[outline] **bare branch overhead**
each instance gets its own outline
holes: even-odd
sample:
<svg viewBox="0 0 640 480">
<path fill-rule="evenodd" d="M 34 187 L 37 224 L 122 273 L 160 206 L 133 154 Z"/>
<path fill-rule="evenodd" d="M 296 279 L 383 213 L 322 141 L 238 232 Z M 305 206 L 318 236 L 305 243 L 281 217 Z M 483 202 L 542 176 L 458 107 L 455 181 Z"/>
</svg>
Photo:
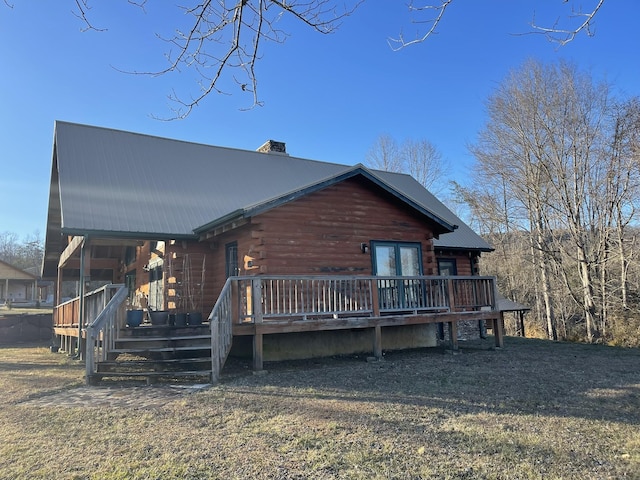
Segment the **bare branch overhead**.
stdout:
<svg viewBox="0 0 640 480">
<path fill-rule="evenodd" d="M 577 18 L 581 21 L 575 28 L 561 28 L 559 25 L 559 20 L 551 27 L 545 27 L 537 24 L 535 19 L 531 22 L 531 26 L 534 30 L 532 33 L 544 34 L 549 41 L 563 45 L 573 41 L 578 34 L 584 32 L 589 36 L 594 35 L 591 29 L 593 19 L 603 5 L 605 0 L 599 0 L 596 6 L 589 11 L 584 12 L 581 6 L 576 10 L 572 8 L 572 14 L 568 16 L 571 19 Z"/>
<path fill-rule="evenodd" d="M 593 36 L 592 25 L 594 19 L 606 0 L 592 0 L 597 2 L 594 6 L 586 10 L 580 5 L 576 8 L 571 1 L 571 12 L 565 16 L 559 15 L 554 23 L 550 27 L 536 22 L 535 16 L 529 26 L 534 30 L 518 35 L 537 34 L 543 34 L 552 42 L 564 45 L 574 40 L 576 36 L 583 32 L 589 36 Z M 437 3 L 431 2 L 417 7 L 415 1 L 411 0 L 408 9 L 415 15 L 411 23 L 427 26 L 423 29 L 418 31 L 414 37 L 409 39 L 401 32 L 397 38 L 389 38 L 389 44 L 393 50 L 397 50 L 426 41 L 431 36 L 438 33 L 438 28 L 448 10 L 455 0 L 441 0 Z M 569 0 L 559 0 L 564 4 L 570 3 Z M 574 26 L 562 26 L 567 23 Z M 580 19 L 576 25 L 575 19 Z"/>
<path fill-rule="evenodd" d="M 259 97 L 256 67 L 262 55 L 264 42 L 283 43 L 289 34 L 278 23 L 282 17 L 288 15 L 321 34 L 330 34 L 338 28 L 343 20 L 354 12 L 364 0 L 347 0 L 343 6 L 336 0 L 183 0 L 179 8 L 187 18 L 187 29 L 176 28 L 172 36 L 157 36 L 169 45 L 165 55 L 168 61 L 166 68 L 155 71 L 128 71 L 127 73 L 156 76 L 179 72 L 182 68 L 196 73 L 198 89 L 190 95 L 173 90 L 169 97 L 175 107 L 171 119 L 186 118 L 210 93 L 231 94 L 235 92 L 247 93 L 252 97 L 248 109 L 262 104 Z M 545 26 L 534 19 L 530 24 L 531 33 L 543 34 L 551 41 L 564 46 L 582 32 L 592 36 L 593 21 L 606 0 L 591 0 L 594 6 L 586 10 L 575 8 L 570 0 L 562 0 L 561 8 L 572 7 L 569 15 L 559 15 L 553 25 Z M 387 40 L 392 49 L 397 50 L 426 41 L 430 36 L 435 34 L 455 0 L 410 0 L 409 6 L 403 5 L 413 16 L 412 22 L 419 27 L 415 37 L 408 38 L 401 32 L 398 37 Z M 86 30 L 107 30 L 93 25 L 90 13 L 92 0 L 74 0 L 76 7 L 74 13 L 83 23 Z M 128 3 L 144 11 L 148 0 L 127 0 Z M 9 0 L 2 0 L 10 7 Z"/>
</svg>

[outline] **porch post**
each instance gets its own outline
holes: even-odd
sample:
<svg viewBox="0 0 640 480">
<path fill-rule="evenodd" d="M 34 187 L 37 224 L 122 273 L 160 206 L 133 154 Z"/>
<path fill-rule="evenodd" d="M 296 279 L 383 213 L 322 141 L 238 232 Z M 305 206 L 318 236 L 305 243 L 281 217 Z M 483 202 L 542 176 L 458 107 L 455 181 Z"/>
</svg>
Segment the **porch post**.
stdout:
<svg viewBox="0 0 640 480">
<path fill-rule="evenodd" d="M 81 247 L 80 256 L 80 285 L 78 323 L 77 357 L 84 360 L 84 349 L 85 343 L 82 336 L 86 313 L 85 304 L 86 283 L 90 280 L 90 254 L 89 237 L 84 235 Z"/>
</svg>

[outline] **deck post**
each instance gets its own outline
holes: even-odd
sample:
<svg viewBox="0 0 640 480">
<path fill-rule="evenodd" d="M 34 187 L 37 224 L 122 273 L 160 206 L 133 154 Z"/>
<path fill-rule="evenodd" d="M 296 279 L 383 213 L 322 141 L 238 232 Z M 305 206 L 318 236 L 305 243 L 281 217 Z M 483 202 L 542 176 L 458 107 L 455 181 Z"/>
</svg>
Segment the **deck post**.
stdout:
<svg viewBox="0 0 640 480">
<path fill-rule="evenodd" d="M 448 322 L 449 328 L 450 346 L 453 351 L 457 351 L 458 349 L 458 328 L 457 321 L 450 321 L 452 322 Z"/>
<path fill-rule="evenodd" d="M 219 380 L 220 374 L 220 346 L 219 338 L 220 334 L 219 329 L 219 320 L 217 315 L 210 318 L 211 343 L 212 357 L 212 365 L 211 382 L 215 383 Z"/>
<path fill-rule="evenodd" d="M 253 369 L 260 372 L 263 368 L 263 335 L 260 328 L 263 322 L 262 295 L 261 289 L 262 287 L 262 283 L 261 279 L 257 278 L 252 280 L 252 307 L 253 319 L 255 326 L 255 331 L 253 341 Z"/>
<path fill-rule="evenodd" d="M 503 313 L 501 312 L 499 316 L 498 316 L 493 319 L 493 328 L 495 340 L 495 346 L 501 348 L 504 346 L 504 341 L 503 318 Z"/>
<path fill-rule="evenodd" d="M 377 324 L 374 328 L 374 356 L 379 360 L 381 360 L 383 356 L 382 349 L 381 326 Z"/>
</svg>

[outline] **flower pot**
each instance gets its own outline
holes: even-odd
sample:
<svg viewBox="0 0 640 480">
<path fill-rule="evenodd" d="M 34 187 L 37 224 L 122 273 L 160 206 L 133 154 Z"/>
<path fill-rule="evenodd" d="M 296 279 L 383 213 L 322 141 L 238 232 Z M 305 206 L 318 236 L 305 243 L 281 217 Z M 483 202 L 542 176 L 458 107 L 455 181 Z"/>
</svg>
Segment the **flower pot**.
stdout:
<svg viewBox="0 0 640 480">
<path fill-rule="evenodd" d="M 143 310 L 128 310 L 126 320 L 127 326 L 132 327 L 138 327 L 142 323 L 143 317 Z"/>
<path fill-rule="evenodd" d="M 187 314 L 185 313 L 176 313 L 174 319 L 174 325 L 177 326 L 186 326 L 187 324 Z"/>
<path fill-rule="evenodd" d="M 202 313 L 200 312 L 191 312 L 187 313 L 187 324 L 190 325 L 201 325 L 202 323 Z"/>
<path fill-rule="evenodd" d="M 169 311 L 149 311 L 149 315 L 152 325 L 167 325 L 169 317 Z"/>
</svg>

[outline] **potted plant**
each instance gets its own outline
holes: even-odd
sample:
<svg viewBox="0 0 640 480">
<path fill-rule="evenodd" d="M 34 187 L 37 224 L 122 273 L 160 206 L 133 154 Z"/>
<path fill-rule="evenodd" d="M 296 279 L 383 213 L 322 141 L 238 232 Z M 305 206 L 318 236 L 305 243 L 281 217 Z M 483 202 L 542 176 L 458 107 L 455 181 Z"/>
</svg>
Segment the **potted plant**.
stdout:
<svg viewBox="0 0 640 480">
<path fill-rule="evenodd" d="M 127 299 L 126 314 L 126 325 L 129 327 L 139 327 L 143 320 L 144 311 L 140 305 L 138 295 L 132 300 Z"/>
</svg>

